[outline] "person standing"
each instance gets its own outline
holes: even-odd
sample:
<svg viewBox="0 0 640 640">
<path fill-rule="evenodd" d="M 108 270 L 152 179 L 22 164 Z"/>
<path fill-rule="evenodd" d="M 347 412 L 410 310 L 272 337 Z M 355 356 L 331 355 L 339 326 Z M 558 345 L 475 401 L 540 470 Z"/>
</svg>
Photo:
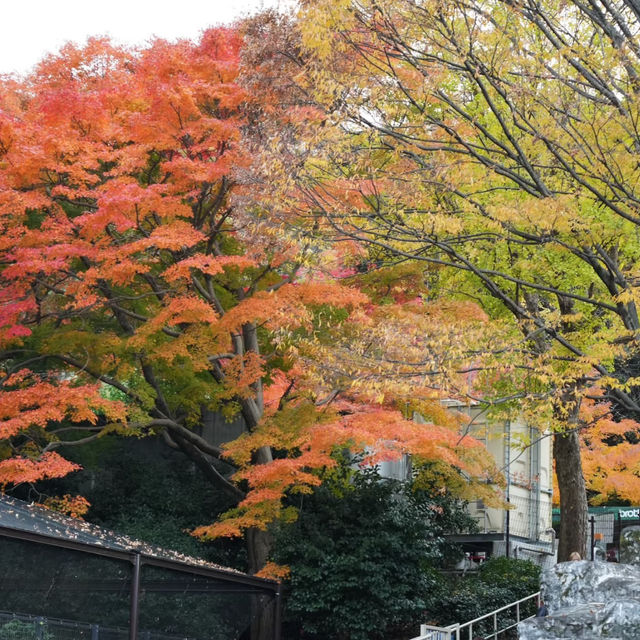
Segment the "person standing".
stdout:
<svg viewBox="0 0 640 640">
<path fill-rule="evenodd" d="M 539 605 L 539 607 L 536 613 L 536 617 L 544 617 L 548 616 L 548 609 L 546 605 L 542 599 L 541 598 Z"/>
</svg>

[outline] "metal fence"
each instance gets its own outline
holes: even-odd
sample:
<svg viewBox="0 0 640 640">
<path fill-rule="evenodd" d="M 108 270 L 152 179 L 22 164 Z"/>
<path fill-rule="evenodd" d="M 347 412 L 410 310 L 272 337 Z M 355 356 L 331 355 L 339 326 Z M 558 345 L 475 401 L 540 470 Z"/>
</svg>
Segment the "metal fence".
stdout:
<svg viewBox="0 0 640 640">
<path fill-rule="evenodd" d="M 508 526 L 510 535 L 530 540 L 536 541 L 546 538 L 546 533 L 551 527 L 550 496 L 544 493 L 532 491 L 529 495 L 517 495 L 513 493 L 509 496 L 510 509 L 508 515 Z"/>
<path fill-rule="evenodd" d="M 501 509 L 488 506 L 481 500 L 476 501 L 469 506 L 469 512 L 471 516 L 478 524 L 478 533 L 508 533 L 512 536 L 527 540 L 537 541 L 548 537 L 548 532 L 552 526 L 551 515 L 551 499 L 549 495 L 543 492 L 533 492 L 529 495 L 511 493 L 508 499 L 509 503 L 509 509 Z"/>
<path fill-rule="evenodd" d="M 83 622 L 0 611 L 0 640 L 129 640 L 129 628 L 116 628 Z M 154 633 L 142 630 L 138 634 L 139 640 L 193 640 L 188 637 Z"/>
<path fill-rule="evenodd" d="M 619 562 L 620 539 L 622 531 L 629 526 L 640 526 L 640 517 L 623 517 L 620 511 L 616 513 L 607 513 L 591 515 L 589 519 L 589 539 L 590 559 L 605 559 L 611 562 Z"/>
<path fill-rule="evenodd" d="M 129 633 L 128 629 L 122 628 L 110 628 L 88 623 L 7 612 L 0 612 L 0 640 L 127 640 Z"/>
</svg>

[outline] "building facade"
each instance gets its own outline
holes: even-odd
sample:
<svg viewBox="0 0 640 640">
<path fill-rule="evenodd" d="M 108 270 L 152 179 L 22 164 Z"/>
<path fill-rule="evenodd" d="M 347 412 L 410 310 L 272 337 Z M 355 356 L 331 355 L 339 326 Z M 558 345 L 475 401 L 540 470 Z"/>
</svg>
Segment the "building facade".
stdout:
<svg viewBox="0 0 640 640">
<path fill-rule="evenodd" d="M 478 526 L 478 533 L 457 537 L 473 562 L 478 563 L 486 557 L 497 555 L 528 559 L 542 565 L 555 562 L 555 533 L 552 527 L 553 470 L 552 461 L 552 439 L 550 435 L 520 420 L 506 421 L 489 421 L 483 411 L 477 407 L 451 406 L 457 410 L 467 412 L 470 418 L 469 433 L 486 446 L 506 480 L 505 496 L 511 508 L 506 509 L 487 506 L 480 500 L 470 504 L 469 509 Z"/>
<path fill-rule="evenodd" d="M 454 401 L 447 401 L 447 405 L 454 411 L 466 413 L 469 417 L 468 433 L 482 443 L 493 457 L 499 470 L 504 474 L 506 481 L 505 495 L 510 505 L 508 509 L 489 506 L 481 500 L 470 503 L 469 510 L 478 527 L 477 533 L 451 536 L 463 547 L 466 554 L 466 568 L 472 569 L 492 555 L 513 557 L 531 560 L 543 566 L 555 563 L 556 552 L 555 533 L 552 527 L 552 502 L 553 486 L 552 441 L 550 434 L 544 433 L 520 420 L 508 421 L 489 421 L 480 406 L 462 406 Z M 411 469 L 410 459 L 405 455 L 401 460 L 382 462 L 379 467 L 380 474 L 385 477 L 402 480 L 410 477 Z M 424 422 L 420 415 L 414 415 L 416 422 Z"/>
</svg>

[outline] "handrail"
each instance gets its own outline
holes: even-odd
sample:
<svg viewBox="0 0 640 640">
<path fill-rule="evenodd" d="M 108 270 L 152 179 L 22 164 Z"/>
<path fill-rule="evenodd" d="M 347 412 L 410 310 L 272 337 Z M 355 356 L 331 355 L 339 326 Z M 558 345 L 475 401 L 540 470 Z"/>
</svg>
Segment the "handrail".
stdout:
<svg viewBox="0 0 640 640">
<path fill-rule="evenodd" d="M 420 635 L 412 640 L 473 640 L 473 626 L 478 624 L 485 620 L 493 618 L 493 632 L 482 636 L 484 640 L 497 640 L 498 635 L 516 626 L 522 621 L 535 616 L 528 616 L 525 618 L 520 619 L 520 604 L 536 599 L 539 605 L 540 597 L 540 591 L 537 592 L 499 608 L 489 613 L 462 624 L 456 624 L 445 627 L 440 627 L 423 624 L 420 628 Z M 498 629 L 498 614 L 514 608 L 515 608 L 516 616 L 516 622 Z M 466 631 L 465 638 L 461 632 Z"/>
<path fill-rule="evenodd" d="M 514 606 L 518 605 L 523 602 L 530 600 L 540 595 L 540 591 L 535 593 L 497 609 L 490 613 L 479 617 L 475 619 L 465 623 L 460 626 L 466 626 L 478 622 L 491 616 L 497 614 Z"/>
<path fill-rule="evenodd" d="M 458 636 L 451 635 L 459 629 L 459 624 L 451 625 L 447 627 L 439 627 L 423 624 L 420 628 L 420 636 L 411 640 L 449 640 Z"/>
</svg>

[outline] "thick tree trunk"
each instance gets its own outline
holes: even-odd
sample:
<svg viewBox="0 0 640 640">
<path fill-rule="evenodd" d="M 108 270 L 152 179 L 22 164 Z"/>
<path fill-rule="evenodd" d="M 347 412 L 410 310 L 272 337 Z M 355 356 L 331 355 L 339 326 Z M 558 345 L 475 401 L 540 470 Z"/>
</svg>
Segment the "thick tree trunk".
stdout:
<svg viewBox="0 0 640 640">
<path fill-rule="evenodd" d="M 582 471 L 579 432 L 574 429 L 566 433 L 559 433 L 554 436 L 553 451 L 560 497 L 560 507 L 561 515 L 558 548 L 558 562 L 567 561 L 571 553 L 577 551 L 583 559 L 587 555 L 587 531 L 588 511 L 585 482 Z"/>
<path fill-rule="evenodd" d="M 264 531 L 256 528 L 252 528 L 246 531 L 249 572 L 253 575 L 263 568 L 268 560 L 272 547 L 273 542 L 272 537 L 268 531 Z"/>
<path fill-rule="evenodd" d="M 252 616 L 251 640 L 272 640 L 274 636 L 274 630 L 275 602 L 267 603 L 261 596 L 254 596 L 252 604 L 253 609 Z M 249 571 L 253 574 L 263 568 L 269 558 L 273 542 L 272 537 L 268 532 L 253 527 L 246 532 L 246 537 L 249 565 Z"/>
<path fill-rule="evenodd" d="M 245 533 L 248 553 L 249 572 L 255 574 L 263 568 L 269 559 L 273 544 L 273 538 L 269 532 L 256 528 L 251 528 Z M 266 603 L 262 597 L 254 597 L 253 604 L 253 617 L 251 635 L 251 640 L 272 640 L 274 636 L 274 629 L 275 603 Z M 267 464 L 273 461 L 271 447 L 265 446 L 257 450 L 254 455 L 254 463 L 259 464 Z"/>
</svg>

